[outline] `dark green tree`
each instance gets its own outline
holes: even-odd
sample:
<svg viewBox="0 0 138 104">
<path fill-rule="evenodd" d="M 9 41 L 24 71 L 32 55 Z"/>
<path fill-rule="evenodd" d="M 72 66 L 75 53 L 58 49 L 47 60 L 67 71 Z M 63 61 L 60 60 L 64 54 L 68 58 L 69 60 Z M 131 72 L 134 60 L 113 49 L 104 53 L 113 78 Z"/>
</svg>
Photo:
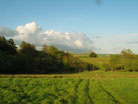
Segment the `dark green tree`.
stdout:
<svg viewBox="0 0 138 104">
<path fill-rule="evenodd" d="M 97 54 L 95 52 L 91 51 L 89 54 L 89 57 L 97 57 Z"/>
<path fill-rule="evenodd" d="M 49 45 L 47 52 L 48 50 L 48 53 L 52 55 L 56 55 L 59 51 L 55 46 L 51 45 L 50 47 Z"/>
<path fill-rule="evenodd" d="M 42 52 L 43 51 L 47 53 L 48 51 L 48 46 L 45 44 L 43 44 L 42 48 Z"/>
<path fill-rule="evenodd" d="M 14 55 L 17 54 L 16 47 L 13 40 L 12 39 L 6 40 L 5 37 L 1 36 L 0 37 L 0 51 L 6 53 L 6 54 L 10 54 Z"/>
<path fill-rule="evenodd" d="M 20 46 L 20 53 L 25 54 L 35 55 L 37 52 L 36 47 L 35 49 L 35 45 L 28 43 L 23 41 Z"/>
</svg>

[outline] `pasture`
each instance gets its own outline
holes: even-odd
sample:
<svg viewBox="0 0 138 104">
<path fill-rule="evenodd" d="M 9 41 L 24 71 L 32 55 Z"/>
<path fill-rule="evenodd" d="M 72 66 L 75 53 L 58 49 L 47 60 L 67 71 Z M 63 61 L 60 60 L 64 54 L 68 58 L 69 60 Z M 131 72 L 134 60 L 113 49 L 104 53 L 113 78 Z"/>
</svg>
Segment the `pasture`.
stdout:
<svg viewBox="0 0 138 104">
<path fill-rule="evenodd" d="M 0 75 L 0 104 L 137 104 L 138 102 L 138 74 L 133 72 L 109 72 L 94 71 L 90 72 L 86 72 L 73 74 L 63 74 L 41 75 Z"/>
<path fill-rule="evenodd" d="M 77 57 L 83 61 L 94 65 L 100 68 L 101 70 L 102 66 L 103 62 L 104 63 L 108 64 L 110 60 L 110 54 L 98 54 L 98 57 L 94 58 L 96 57 L 89 57 L 89 54 L 72 54 L 76 57 Z"/>
</svg>

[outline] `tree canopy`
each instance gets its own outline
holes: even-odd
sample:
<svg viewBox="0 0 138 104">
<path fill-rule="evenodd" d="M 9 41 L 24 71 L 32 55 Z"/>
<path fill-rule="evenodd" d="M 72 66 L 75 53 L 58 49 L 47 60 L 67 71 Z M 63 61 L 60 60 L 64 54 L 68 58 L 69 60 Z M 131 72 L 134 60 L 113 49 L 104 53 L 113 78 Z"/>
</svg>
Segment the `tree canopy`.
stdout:
<svg viewBox="0 0 138 104">
<path fill-rule="evenodd" d="M 3 74 L 31 74 L 35 73 L 36 74 L 55 73 L 69 73 L 86 71 L 93 70 L 95 66 L 91 64 L 86 63 L 75 57 L 70 53 L 66 52 L 65 52 L 62 50 L 60 50 L 54 46 L 47 46 L 46 44 L 42 46 L 42 50 L 37 50 L 34 45 L 23 41 L 21 44 L 19 49 L 16 48 L 16 45 L 15 45 L 13 40 L 11 39 L 8 40 L 4 37 L 0 37 L 0 73 Z"/>
<path fill-rule="evenodd" d="M 1 36 L 0 37 L 0 51 L 5 53 L 8 54 L 17 54 L 16 47 L 13 40 L 12 39 L 6 40 L 5 37 Z"/>
<path fill-rule="evenodd" d="M 95 52 L 91 51 L 89 54 L 89 57 L 97 57 L 97 54 Z"/>
</svg>

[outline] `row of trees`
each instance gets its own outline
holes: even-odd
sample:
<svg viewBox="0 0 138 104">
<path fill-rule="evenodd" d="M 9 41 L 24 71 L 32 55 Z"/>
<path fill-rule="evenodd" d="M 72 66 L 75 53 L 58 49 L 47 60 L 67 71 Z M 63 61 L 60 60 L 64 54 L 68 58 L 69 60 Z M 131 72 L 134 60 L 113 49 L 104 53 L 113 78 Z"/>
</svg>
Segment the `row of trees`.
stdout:
<svg viewBox="0 0 138 104">
<path fill-rule="evenodd" d="M 80 60 L 72 55 L 71 53 L 62 51 L 58 49 L 54 46 L 50 46 L 44 45 L 42 46 L 42 50 L 36 50 L 36 49 L 35 45 L 29 43 L 23 42 L 21 44 L 19 50 L 16 46 L 13 40 L 11 39 L 8 40 L 4 38 L 6 37 L 1 36 L 0 39 L 0 73 L 9 74 L 31 74 L 35 73 L 39 74 L 50 73 L 59 73 L 74 72 L 78 72 L 94 70 L 95 68 L 95 66 L 91 64 L 85 63 Z"/>
<path fill-rule="evenodd" d="M 133 54 L 133 52 L 129 49 L 121 51 L 121 53 L 120 54 L 112 55 L 111 55 L 109 64 L 103 64 L 103 69 L 106 71 L 120 71 L 118 70 L 123 71 L 138 71 L 138 55 Z"/>
</svg>

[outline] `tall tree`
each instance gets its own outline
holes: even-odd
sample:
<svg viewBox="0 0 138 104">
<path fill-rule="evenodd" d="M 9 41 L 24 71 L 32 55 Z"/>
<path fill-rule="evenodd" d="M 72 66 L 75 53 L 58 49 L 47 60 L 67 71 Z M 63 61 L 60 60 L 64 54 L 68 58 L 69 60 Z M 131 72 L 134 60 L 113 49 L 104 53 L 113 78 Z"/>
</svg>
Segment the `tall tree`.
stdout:
<svg viewBox="0 0 138 104">
<path fill-rule="evenodd" d="M 7 54 L 17 54 L 16 47 L 14 43 L 13 39 L 6 40 L 5 37 L 1 36 L 0 37 L 0 51 L 1 51 Z"/>
<path fill-rule="evenodd" d="M 20 46 L 20 53 L 28 54 L 32 55 L 36 54 L 37 50 L 36 51 L 35 45 L 28 43 L 23 41 Z"/>
</svg>

